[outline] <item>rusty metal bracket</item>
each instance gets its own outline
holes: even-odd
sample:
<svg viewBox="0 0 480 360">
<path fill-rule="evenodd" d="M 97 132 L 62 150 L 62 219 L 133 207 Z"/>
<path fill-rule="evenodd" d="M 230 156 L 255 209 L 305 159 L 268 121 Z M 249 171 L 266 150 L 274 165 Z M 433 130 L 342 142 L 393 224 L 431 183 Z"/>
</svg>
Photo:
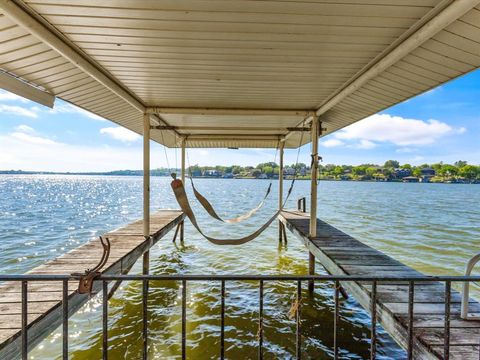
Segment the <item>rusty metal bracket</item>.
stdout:
<svg viewBox="0 0 480 360">
<path fill-rule="evenodd" d="M 105 265 L 109 258 L 111 245 L 108 238 L 103 239 L 100 235 L 99 239 L 102 245 L 103 249 L 103 253 L 101 258 L 97 265 L 91 269 L 87 269 L 84 273 L 75 273 L 71 275 L 80 277 L 79 282 L 78 290 L 77 290 L 79 294 L 91 293 L 92 291 L 94 281 L 101 273 L 99 270 Z"/>
</svg>

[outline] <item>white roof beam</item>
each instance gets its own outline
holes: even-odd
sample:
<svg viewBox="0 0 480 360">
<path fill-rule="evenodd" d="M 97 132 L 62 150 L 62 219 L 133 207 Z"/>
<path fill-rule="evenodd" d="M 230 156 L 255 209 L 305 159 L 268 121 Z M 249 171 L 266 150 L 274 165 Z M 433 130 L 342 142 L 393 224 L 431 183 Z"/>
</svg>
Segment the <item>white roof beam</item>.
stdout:
<svg viewBox="0 0 480 360">
<path fill-rule="evenodd" d="M 35 87 L 28 83 L 5 72 L 0 72 L 0 88 L 1 88 L 15 94 L 27 99 L 48 107 L 53 108 L 55 96 L 47 92 Z"/>
<path fill-rule="evenodd" d="M 480 4 L 480 0 L 455 0 L 447 7 L 400 43 L 384 56 L 374 63 L 369 65 L 359 76 L 346 83 L 344 87 L 340 88 L 334 95 L 320 105 L 316 112 L 318 116 L 322 115 L 344 99 L 356 91 L 369 81 L 386 70 L 449 25 L 472 9 Z"/>
<path fill-rule="evenodd" d="M 0 0 L 0 10 L 18 25 L 24 28 L 33 35 L 56 51 L 85 73 L 89 75 L 139 111 L 145 113 L 145 106 L 121 85 L 109 74 L 103 70 L 84 54 L 78 51 L 55 33 L 54 31 L 43 24 L 31 14 L 10 0 Z"/>
<path fill-rule="evenodd" d="M 306 117 L 312 110 L 283 110 L 251 109 L 231 109 L 209 108 L 175 108 L 153 107 L 146 107 L 147 114 L 148 113 L 163 115 L 177 115 L 175 114 L 184 115 L 232 115 L 255 116 L 291 116 Z"/>
</svg>

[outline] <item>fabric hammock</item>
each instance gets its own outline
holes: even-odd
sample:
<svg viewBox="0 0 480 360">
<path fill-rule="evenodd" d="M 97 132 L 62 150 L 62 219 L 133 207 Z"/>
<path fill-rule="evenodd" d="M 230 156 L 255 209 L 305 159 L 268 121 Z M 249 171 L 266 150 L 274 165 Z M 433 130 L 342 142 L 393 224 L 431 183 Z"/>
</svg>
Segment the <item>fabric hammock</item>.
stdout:
<svg viewBox="0 0 480 360">
<path fill-rule="evenodd" d="M 194 227 L 198 230 L 200 234 L 213 244 L 220 245 L 239 245 L 244 244 L 254 239 L 259 236 L 262 232 L 268 228 L 272 222 L 276 219 L 279 214 L 281 210 L 279 210 L 269 219 L 257 230 L 249 235 L 241 238 L 233 239 L 219 239 L 208 236 L 202 231 L 197 222 L 196 218 L 190 205 L 188 199 L 183 182 L 179 179 L 175 179 L 171 182 L 171 186 L 175 195 L 177 201 L 180 207 L 185 214 L 190 220 Z"/>
<path fill-rule="evenodd" d="M 192 177 L 190 174 L 190 179 L 193 191 L 195 196 L 199 202 L 209 215 L 217 220 L 221 221 L 225 223 L 237 223 L 245 220 L 249 218 L 259 210 L 264 204 L 267 198 L 270 193 L 272 185 L 271 181 L 269 185 L 265 195 L 257 206 L 246 213 L 242 215 L 235 218 L 229 219 L 223 219 L 217 214 L 215 210 L 211 204 L 196 188 L 192 179 Z"/>
</svg>

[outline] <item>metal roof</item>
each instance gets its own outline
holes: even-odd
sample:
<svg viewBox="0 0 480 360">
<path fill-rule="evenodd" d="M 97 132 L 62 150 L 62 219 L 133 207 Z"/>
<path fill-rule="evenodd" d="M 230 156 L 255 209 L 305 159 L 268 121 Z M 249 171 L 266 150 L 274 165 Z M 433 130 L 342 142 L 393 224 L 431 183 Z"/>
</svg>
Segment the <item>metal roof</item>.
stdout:
<svg viewBox="0 0 480 360">
<path fill-rule="evenodd" d="M 188 147 L 276 147 L 281 138 L 288 149 L 298 147 L 302 132 L 291 129 L 304 126 L 314 112 L 321 118 L 327 134 L 480 67 L 480 0 L 327 0 L 281 1 L 241 0 L 0 0 L 0 67 L 2 71 L 142 135 L 143 112 L 152 113 L 152 139 L 169 147 L 180 146 L 182 137 L 187 136 Z M 308 135 L 303 137 L 303 144 L 310 141 Z"/>
</svg>

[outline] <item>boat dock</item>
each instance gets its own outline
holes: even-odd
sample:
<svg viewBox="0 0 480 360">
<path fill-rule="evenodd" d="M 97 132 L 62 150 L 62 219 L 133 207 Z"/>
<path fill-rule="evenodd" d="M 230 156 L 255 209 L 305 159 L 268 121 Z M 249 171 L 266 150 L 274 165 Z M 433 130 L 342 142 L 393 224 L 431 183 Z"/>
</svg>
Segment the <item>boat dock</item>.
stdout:
<svg viewBox="0 0 480 360">
<path fill-rule="evenodd" d="M 150 216 L 150 237 L 147 241 L 143 235 L 143 221 L 140 220 L 105 234 L 103 238 L 108 238 L 111 244 L 110 255 L 107 262 L 101 270 L 101 274 L 125 274 L 139 258 L 171 230 L 182 222 L 185 216 L 180 210 L 161 210 Z M 62 303 L 63 291 L 61 282 L 38 282 L 28 283 L 27 301 L 28 317 L 28 348 L 31 349 L 62 324 Z M 21 341 L 22 307 L 21 286 L 20 282 L 16 282 L 0 286 L 0 359 L 17 358 L 21 353 Z M 31 270 L 27 274 L 47 274 L 62 275 L 74 273 L 82 273 L 87 269 L 92 269 L 99 261 L 103 252 L 103 247 L 98 239 L 94 239 L 61 256 Z M 78 281 L 70 281 L 68 285 L 68 311 L 70 316 L 74 313 L 91 298 L 91 294 L 81 294 L 77 293 Z M 98 281 L 93 288 L 94 293 L 101 289 L 101 285 Z M 115 286 L 110 291 L 114 291 Z"/>
<path fill-rule="evenodd" d="M 479 359 L 480 320 L 464 320 L 460 318 L 461 294 L 452 289 L 450 303 L 449 336 L 445 336 L 445 285 L 438 282 L 414 284 L 413 321 L 413 354 L 415 359 L 443 359 L 445 338 L 449 339 L 449 359 Z M 283 211 L 279 217 L 280 221 L 295 235 L 302 240 L 309 251 L 325 268 L 332 275 L 399 276 L 408 277 L 423 276 L 419 272 L 350 236 L 321 220 L 317 219 L 317 236 L 312 239 L 309 238 L 309 213 L 298 211 Z M 403 348 L 408 349 L 409 329 L 409 282 L 398 282 L 378 283 L 376 294 L 376 316 L 383 327 Z M 350 281 L 341 284 L 367 311 L 371 312 L 372 284 Z M 470 300 L 469 307 L 471 313 L 480 313 L 480 303 Z"/>
</svg>

